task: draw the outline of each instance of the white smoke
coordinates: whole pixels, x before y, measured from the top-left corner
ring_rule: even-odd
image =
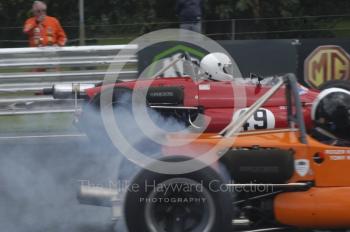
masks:
[[[118,157],[113,149],[102,144],[95,144],[89,141],[74,140],[59,138],[46,144],[47,139],[37,139],[0,142],[0,219],[1,231],[11,232],[66,231],[78,232],[83,231],[112,231],[113,225],[111,218],[111,209],[107,208],[80,205],[76,198],[79,185],[81,180],[89,180],[95,183],[114,181],[117,175]],[[27,123],[32,123],[28,119]]]

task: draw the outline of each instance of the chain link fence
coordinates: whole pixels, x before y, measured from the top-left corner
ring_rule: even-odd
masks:
[[[276,39],[299,38],[342,38],[350,36],[350,15],[319,15],[320,16],[285,17],[234,19],[204,20],[202,22],[203,33],[209,37],[216,40],[229,40],[234,39],[238,40],[251,39]],[[126,44],[133,39],[148,32],[160,29],[169,28],[179,28],[179,22],[143,22],[145,23],[113,24],[85,25],[86,35],[85,41],[87,45],[101,45]],[[16,27],[0,27],[0,47],[4,48],[9,47],[23,47],[28,46],[27,38],[22,32],[22,26]],[[69,39],[68,46],[79,45],[79,25],[63,25]]]

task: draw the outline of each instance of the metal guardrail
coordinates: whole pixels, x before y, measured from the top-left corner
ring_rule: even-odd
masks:
[[[87,84],[95,84],[103,80],[106,75],[117,74],[123,79],[134,79],[137,75],[137,69],[138,57],[134,55],[137,45],[109,45],[107,46],[90,46],[66,47],[17,48],[0,49],[0,116],[9,115],[37,114],[63,112],[73,112],[77,107],[76,102],[71,100],[64,100],[58,101],[46,96],[36,96],[34,93],[58,83],[70,84],[74,83]],[[108,66],[112,64],[115,65],[122,64],[126,64],[121,72],[117,73],[108,71]],[[126,51],[126,55],[115,57],[120,50]],[[130,55],[127,54],[130,50]]]
[[[0,49],[0,55],[4,55],[27,54],[31,55],[36,54],[40,54],[40,55],[44,54],[71,53],[75,53],[79,52],[84,53],[90,53],[101,52],[105,51],[105,52],[125,50],[133,50],[137,49],[138,45],[106,45],[104,46],[82,46],[60,47],[46,47],[24,48],[10,48]]]

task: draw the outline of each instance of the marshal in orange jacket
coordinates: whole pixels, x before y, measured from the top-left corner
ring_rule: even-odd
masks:
[[[29,43],[30,47],[51,46],[57,45],[59,46],[63,46],[66,44],[67,38],[65,33],[59,21],[55,17],[45,16],[44,20],[38,24],[35,17],[29,18],[25,23],[23,32],[29,35]]]

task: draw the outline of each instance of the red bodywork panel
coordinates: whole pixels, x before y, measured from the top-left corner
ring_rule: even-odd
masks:
[[[159,78],[151,80],[131,81],[120,82],[110,87],[122,87],[134,90],[137,82],[137,88],[143,88],[149,86],[153,87],[180,86],[183,88],[184,96],[183,106],[188,107],[199,107],[204,110],[204,114],[210,118],[210,122],[207,128],[206,132],[218,132],[231,122],[233,116],[236,112],[239,118],[239,111],[250,106],[268,90],[270,89],[271,85],[259,85],[252,83],[245,83],[224,81],[222,82],[207,80],[195,82],[189,77],[169,77],[165,78]],[[269,100],[265,103],[261,112],[249,121],[249,125],[246,126],[245,130],[260,129],[282,128],[287,127],[285,93],[283,87]],[[304,87],[300,86],[300,97],[303,104],[305,121],[308,129],[312,128],[311,113],[311,107],[313,102],[320,92],[315,90],[310,90]],[[102,87],[96,87],[87,90],[86,93],[90,99],[101,92]]]

